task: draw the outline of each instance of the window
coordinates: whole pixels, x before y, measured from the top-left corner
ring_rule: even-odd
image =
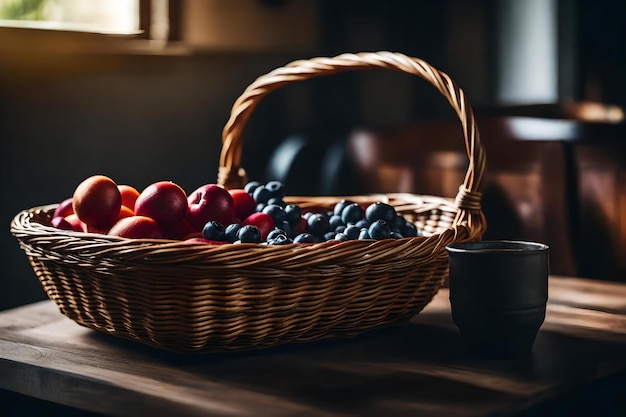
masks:
[[[0,0],[0,26],[11,27],[63,30],[115,34],[133,34],[139,32],[140,0]]]

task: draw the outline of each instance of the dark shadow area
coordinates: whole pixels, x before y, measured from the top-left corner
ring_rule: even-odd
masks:
[[[0,390],[0,415],[3,417],[104,417],[103,415],[82,410],[26,396],[18,393],[2,390]]]

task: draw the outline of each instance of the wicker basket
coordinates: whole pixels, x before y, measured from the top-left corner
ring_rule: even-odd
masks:
[[[261,99],[273,90],[288,83],[350,70],[387,69],[414,74],[432,83],[449,102],[460,119],[469,161],[466,177],[455,200],[437,197],[408,194],[392,194],[349,197],[359,201],[387,201],[426,232],[425,236],[392,240],[273,246],[250,244],[212,246],[165,240],[132,240],[103,235],[64,231],[50,227],[50,217],[56,205],[38,207],[20,212],[11,222],[11,232],[18,240],[49,298],[55,301],[62,313],[83,326],[166,350],[181,352],[202,352],[247,349],[333,337],[348,337],[376,327],[407,319],[419,312],[436,294],[447,274],[446,246],[454,242],[480,239],[485,227],[479,190],[485,166],[485,157],[471,108],[463,93],[448,76],[421,60],[396,53],[378,52],[296,61],[260,77],[249,86],[234,104],[230,119],[224,129],[218,182],[228,188],[240,188],[246,180],[245,172],[239,165],[242,148],[242,132],[252,112]],[[341,197],[291,197],[290,202],[298,203],[305,209],[330,209]]]

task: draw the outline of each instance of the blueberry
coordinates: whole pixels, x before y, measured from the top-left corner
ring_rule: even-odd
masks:
[[[375,220],[371,225],[368,230],[369,234],[372,239],[379,240],[388,239],[391,235],[391,229],[388,223],[383,220]]]
[[[257,203],[267,203],[270,198],[272,197],[271,192],[271,191],[264,186],[258,186],[254,191],[252,197],[253,195],[253,197]]]
[[[347,226],[343,225],[343,224],[338,226],[333,230],[337,233],[343,233],[347,227]]]
[[[278,205],[274,204],[268,204],[263,208],[262,212],[269,215],[273,220],[275,224],[280,224],[286,219],[286,215],[282,207]]]
[[[274,204],[280,206],[281,208],[285,208],[287,204],[284,202],[282,198],[271,197],[267,202],[267,206],[268,205]]]
[[[227,242],[233,243],[238,239],[237,235],[241,227],[242,226],[236,223],[232,223],[227,226],[225,230],[225,234]]]
[[[341,215],[342,213],[344,208],[349,205],[355,203],[352,201],[344,199],[335,204],[333,211],[333,214],[342,216]]]
[[[360,233],[362,228],[354,225],[350,225],[352,226],[347,226],[344,232],[343,233],[347,236],[349,240],[354,240],[358,239]]]
[[[322,236],[329,231],[329,220],[326,214],[320,213],[316,213],[316,214],[309,216],[307,220],[307,226],[310,233],[318,236]]]
[[[271,197],[278,198],[282,199],[285,195],[285,188],[284,186],[281,182],[277,181],[270,181],[265,184],[265,188],[269,190],[271,194]]]
[[[369,227],[371,224],[372,223],[368,220],[366,219],[362,219],[355,223],[355,227],[356,226],[360,228],[369,228]]]
[[[287,221],[283,221],[282,223],[276,225],[276,227],[284,231],[287,237],[293,237],[293,229],[292,225],[288,222]]]
[[[353,203],[346,206],[343,210],[341,216],[342,220],[344,224],[355,223],[363,218],[364,212],[360,205],[356,203]]]
[[[384,220],[386,223],[391,224],[397,216],[396,210],[390,205],[382,202],[377,202],[368,206],[365,212],[365,217],[371,222],[378,220]]]
[[[303,217],[308,220],[309,217],[317,213],[311,212],[307,212],[303,214]]]
[[[302,233],[298,235],[293,239],[293,243],[316,243],[316,240],[314,236],[308,233]]]
[[[418,231],[416,226],[412,223],[407,221],[403,226],[400,232],[404,237],[413,237],[418,236]]]
[[[340,226],[345,226],[342,220],[340,215],[334,215],[334,214],[329,217],[329,226],[331,230],[335,230]]]
[[[343,233],[336,233],[334,240],[342,241],[346,241],[350,240],[347,235],[346,235]]]
[[[261,243],[261,232],[256,226],[252,225],[245,225],[240,228],[237,234],[238,240],[242,243]]]
[[[406,222],[406,220],[403,216],[399,215],[397,215],[394,219],[390,224],[390,225],[392,229],[400,232],[404,226]]]
[[[330,232],[325,233],[323,237],[325,241],[332,240],[334,239],[337,234],[337,233],[333,231],[328,231]]]
[[[285,206],[284,210],[286,215],[286,219],[289,223],[293,225],[300,221],[301,215],[302,217],[302,212],[299,206],[294,204],[289,204]]]
[[[390,237],[394,239],[400,239],[404,237],[399,232],[393,231],[392,232]]]
[[[202,232],[204,238],[209,240],[220,241],[225,241],[226,239],[225,229],[223,225],[216,221],[209,221],[204,225]]]
[[[283,234],[281,234],[272,239],[268,239],[267,242],[270,245],[283,245],[293,243],[293,241]]]
[[[287,235],[285,231],[281,229],[277,228],[275,228],[268,233],[266,240],[268,241],[274,239],[278,236],[282,235],[286,237],[287,237]]]
[[[368,231],[368,229],[364,228],[360,231],[358,238],[358,240],[367,240],[372,239]]]
[[[252,182],[248,182],[244,187],[244,189],[248,194],[253,195],[255,189],[261,185],[261,183],[257,181],[250,181]]]

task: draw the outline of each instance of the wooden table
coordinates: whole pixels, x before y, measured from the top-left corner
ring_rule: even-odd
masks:
[[[551,276],[549,301],[546,320],[537,338],[533,356],[517,360],[486,360],[467,357],[461,337],[451,320],[447,289],[442,289],[430,305],[410,322],[381,329],[348,340],[331,340],[246,352],[197,355],[181,355],[163,352],[81,327],[60,314],[50,300],[0,313],[0,389],[74,408],[114,416],[383,416],[416,415],[452,417],[490,415],[558,416],[587,415],[626,415],[626,285]],[[0,404],[0,416],[11,407],[10,400]]]

